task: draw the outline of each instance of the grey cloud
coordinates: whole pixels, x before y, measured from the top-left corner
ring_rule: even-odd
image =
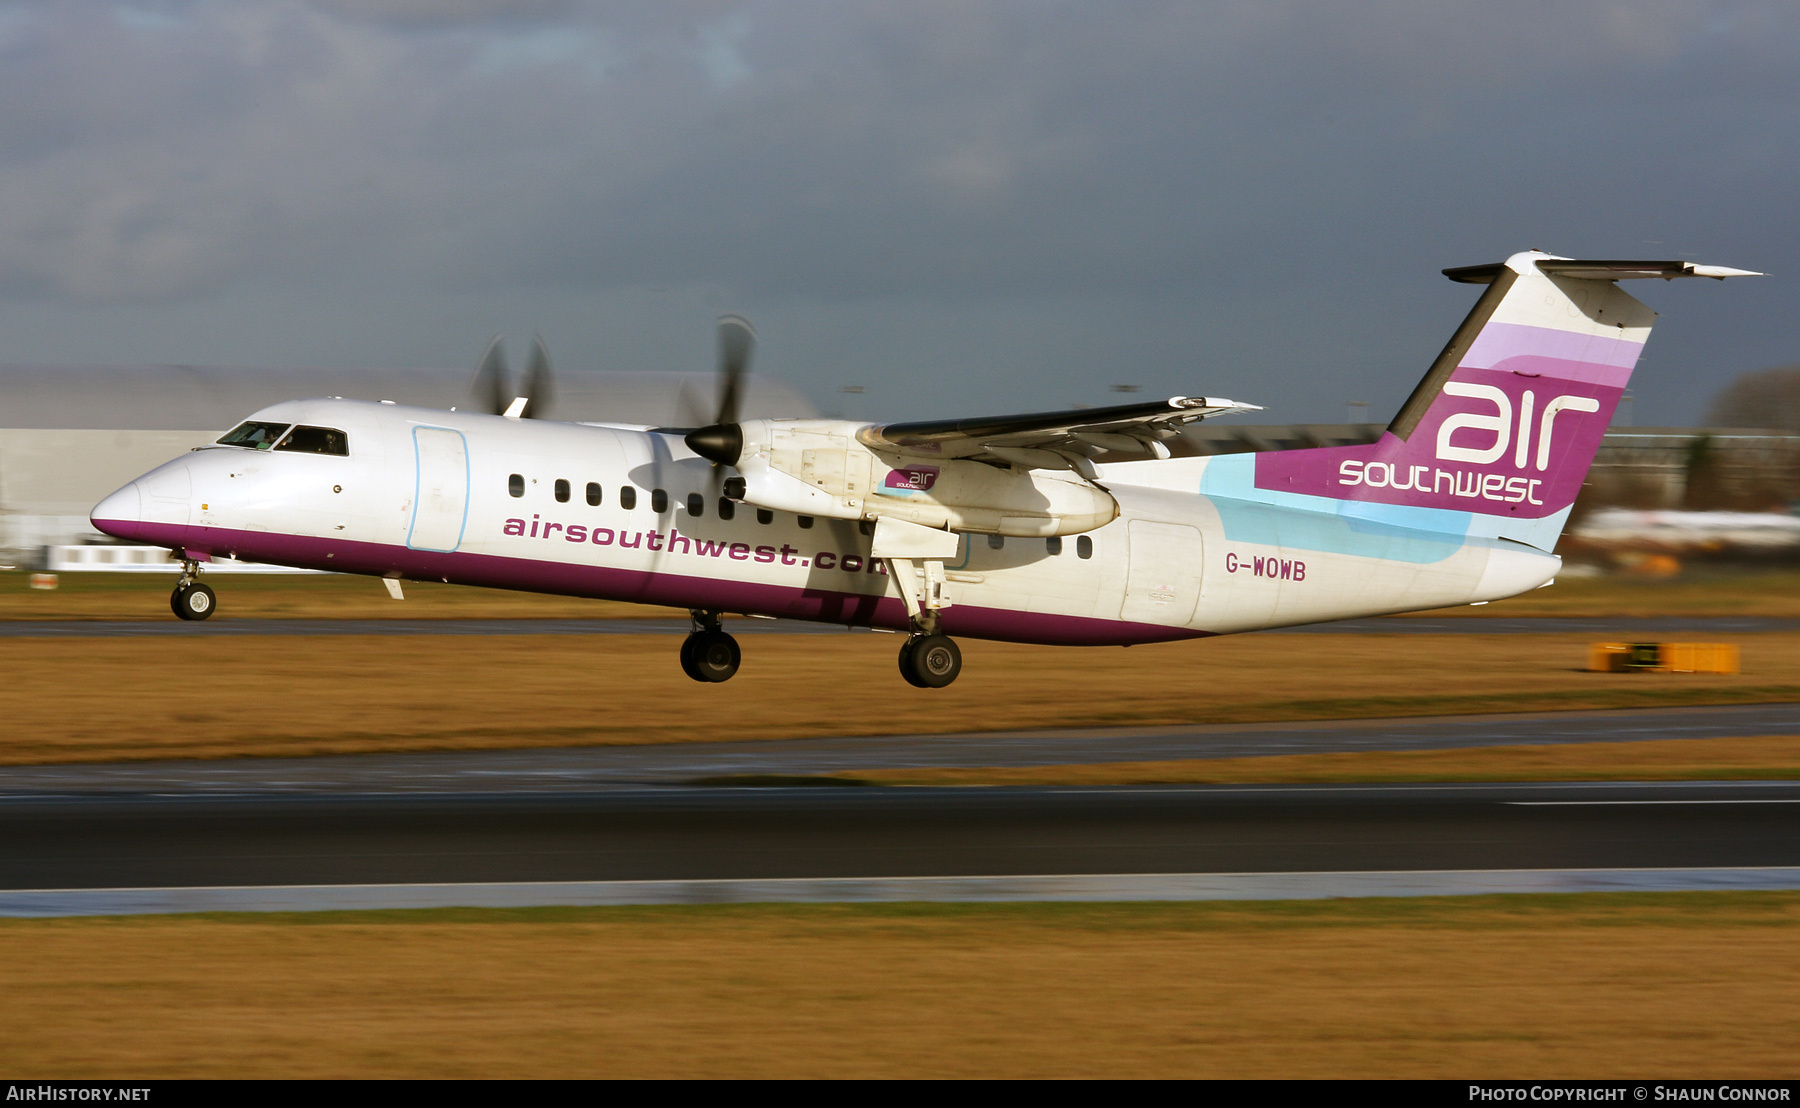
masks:
[[[796,329],[788,373],[826,388],[852,366],[940,382],[948,403],[1012,403],[1021,377],[1058,404],[1113,378],[1271,388],[1293,404],[1283,418],[1334,418],[1348,395],[1395,402],[1456,321],[1467,290],[1438,287],[1435,270],[1537,246],[1569,252],[1704,254],[1707,261],[1778,269],[1797,239],[1789,211],[1800,20],[1785,3],[1541,2],[973,4],[453,2],[320,0],[148,7],[44,5],[0,26],[0,299],[104,313],[152,307],[202,320],[252,296],[329,316],[376,345],[387,317],[416,318],[415,304],[629,303],[636,290],[674,288],[767,313]],[[1680,325],[1653,344],[1640,416],[1670,420],[1699,407],[1725,371],[1793,360],[1779,283],[1665,297]],[[873,358],[842,327],[844,319],[884,336]],[[357,288],[367,318],[344,323],[346,288]]]

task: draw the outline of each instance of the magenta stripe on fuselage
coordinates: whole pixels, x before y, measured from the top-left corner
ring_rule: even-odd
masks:
[[[406,578],[579,597],[755,613],[816,622],[907,630],[905,605],[896,598],[813,588],[804,588],[464,552],[438,553],[378,543],[137,521],[94,520],[108,534],[170,549],[203,550],[265,563],[377,576],[396,573]],[[1210,632],[1122,621],[958,605],[943,610],[940,629],[963,637],[1052,645],[1128,645],[1206,637]]]

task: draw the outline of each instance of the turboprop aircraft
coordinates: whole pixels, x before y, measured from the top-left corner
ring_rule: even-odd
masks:
[[[876,424],[829,419],[737,419],[754,333],[741,317],[720,320],[722,386],[715,422],[695,429],[529,420],[523,396],[499,415],[336,399],[295,400],[264,408],[216,442],[155,469],[96,505],[92,523],[114,537],[169,547],[183,567],[170,603],[182,619],[210,617],[217,597],[198,577],[217,556],[383,577],[397,598],[404,580],[424,580],[686,607],[694,624],[679,653],[683,670],[696,681],[726,681],[739,669],[740,648],[719,622],[729,612],[903,632],[899,670],[916,687],[946,687],[962,668],[953,635],[1053,645],[1129,645],[1496,600],[1549,584],[1561,564],[1552,551],[1655,317],[1615,283],[1623,279],[1756,275],[1681,261],[1575,260],[1531,250],[1498,263],[1443,271],[1453,280],[1486,286],[1474,308],[1376,443],[1203,457],[1176,456],[1182,424],[1256,407],[1208,396],[995,418]]]

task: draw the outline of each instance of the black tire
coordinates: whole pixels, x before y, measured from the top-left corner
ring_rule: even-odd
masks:
[[[941,633],[913,637],[902,652],[903,673],[911,683],[920,688],[943,688],[954,682],[959,674],[961,666],[960,650],[951,638]]]
[[[216,593],[208,586],[199,582],[177,587],[171,595],[171,607],[175,614],[183,620],[194,621],[206,620],[216,611]]]
[[[898,666],[903,678],[914,687],[923,688],[931,687],[922,683],[914,671],[911,658],[913,647],[920,636],[914,636],[908,638],[901,646],[898,657]]]
[[[697,681],[719,683],[729,680],[738,670],[741,660],[741,652],[734,638],[724,631],[707,631],[691,634],[684,643],[682,654],[684,671]]]
[[[679,654],[682,671],[694,681],[703,681],[706,679],[694,668],[693,659],[693,651],[698,638],[698,634],[691,634],[683,639]]]

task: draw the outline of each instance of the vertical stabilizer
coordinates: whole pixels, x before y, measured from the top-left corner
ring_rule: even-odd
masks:
[[[1458,518],[1444,517],[1442,529],[1512,539],[1547,550],[1553,548],[1654,322],[1655,314],[1615,284],[1625,278],[1752,275],[1745,272],[1682,262],[1582,261],[1532,251],[1515,255],[1504,263],[1444,271],[1454,280],[1487,285],[1483,295],[1378,442],[1363,446],[1273,452],[1257,455],[1254,485],[1259,490],[1454,512]]]

